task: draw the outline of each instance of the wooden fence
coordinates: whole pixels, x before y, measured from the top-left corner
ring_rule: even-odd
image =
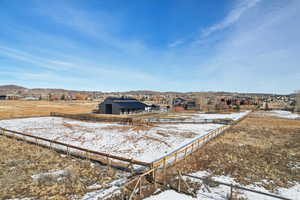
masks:
[[[10,130],[2,128],[0,128],[0,134],[5,136],[14,138],[45,147],[61,152],[68,154],[66,155],[71,155],[88,159],[101,162],[102,163],[117,167],[117,168],[121,168],[133,170],[133,165],[137,165],[145,167],[150,167],[151,163],[144,162],[132,159],[122,157],[101,152],[91,150],[75,146],[57,141],[35,136],[28,134]]]
[[[226,130],[232,126],[238,123],[247,117],[249,113],[244,116],[238,120],[234,121],[229,125],[225,125],[217,129],[212,131],[205,135],[196,139],[182,147],[159,159],[151,163],[144,162],[136,160],[108,154],[87,149],[60,142],[44,138],[2,128],[0,128],[0,134],[5,135],[3,136],[11,137],[42,146],[71,155],[77,156],[88,159],[111,165],[117,167],[125,168],[133,170],[133,165],[138,165],[149,169],[142,174],[134,177],[122,186],[113,191],[104,197],[103,199],[107,198],[113,194],[118,191],[123,195],[121,199],[127,199],[132,200],[136,197],[143,197],[143,184],[147,182],[145,179],[150,176],[155,189],[157,184],[166,185],[165,180],[164,183],[157,183],[156,171],[163,166],[163,173],[166,174],[166,169],[168,166],[186,158],[189,154],[193,152],[202,146],[211,139],[221,134]],[[123,196],[127,193],[130,196]],[[122,163],[128,163],[126,164],[120,164]]]
[[[91,113],[83,114],[68,114],[62,113],[52,112],[51,111],[50,116],[68,118],[78,120],[87,121],[104,122],[115,122],[128,123],[132,123],[133,119],[130,117],[116,117],[108,116],[106,117],[102,116],[98,116],[95,114],[89,114]]]
[[[211,183],[219,185],[223,185],[229,187],[230,189],[229,199],[234,199],[232,198],[234,190],[235,189],[237,189],[246,191],[259,194],[262,195],[267,196],[278,199],[287,200],[293,200],[289,198],[288,198],[273,194],[260,191],[251,189],[228,183],[213,180],[210,178],[204,178],[187,174],[183,174],[179,173],[181,177],[182,176],[183,176],[195,179],[201,180],[203,184],[207,187],[209,187],[210,182]],[[180,176],[179,179],[183,180]],[[180,188],[180,185],[177,187]]]
[[[178,161],[186,158],[188,155],[196,150],[211,139],[222,133],[224,131],[230,127],[228,124],[217,129],[212,131],[205,135],[199,138],[180,148],[161,158],[151,163],[151,167],[153,168],[160,167],[166,168],[167,166],[177,162]]]
[[[151,163],[151,167],[154,168],[160,167],[167,168],[167,166],[175,163],[180,160],[185,159],[188,155],[196,150],[202,146],[211,139],[219,135],[232,126],[238,123],[246,118],[251,112],[250,112],[245,115],[239,119],[232,122],[228,125],[225,125],[217,129],[210,132],[205,135],[198,138],[180,148],[157,160]]]

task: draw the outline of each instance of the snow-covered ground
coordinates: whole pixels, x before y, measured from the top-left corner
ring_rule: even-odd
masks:
[[[300,114],[293,113],[289,111],[277,110],[274,110],[267,112],[269,115],[277,117],[292,119],[300,119]]]
[[[196,200],[196,199],[190,196],[183,194],[177,192],[173,190],[168,190],[166,191],[165,191],[159,194],[155,195],[152,196],[145,199],[143,200]]]
[[[234,113],[226,114],[212,114],[198,113],[193,115],[192,118],[193,119],[228,119],[237,120],[242,117],[249,113],[251,111],[245,111],[243,112]]]
[[[112,194],[116,194],[121,191],[117,190],[128,180],[124,178],[115,181],[111,183],[104,189],[98,190],[91,192],[88,193],[84,195],[81,199],[82,200],[95,200],[107,198]]]
[[[174,113],[170,114],[165,117],[159,118],[154,118],[148,120],[155,122],[157,122],[155,121],[164,122],[202,122],[210,120],[221,119],[226,119],[237,120],[246,115],[251,111],[243,111],[245,112],[241,112],[226,114],[208,114],[200,112],[196,113]]]
[[[222,126],[218,124],[168,124],[158,125],[147,130],[133,130],[133,127],[126,125],[122,125],[115,123],[96,123],[79,121],[57,117],[41,117],[37,118],[30,118],[6,120],[0,121],[0,127],[11,130],[18,131],[49,139],[58,141],[76,146],[120,156],[137,160],[148,162],[155,160],[167,154],[199,137],[200,137]]]
[[[224,185],[220,185],[216,187],[209,187],[210,192],[202,188],[197,192],[197,196],[196,198],[186,195],[170,190],[165,191],[157,195],[154,195],[144,200],[158,200],[162,199],[167,200],[220,200],[226,200],[230,192],[230,188]],[[290,188],[278,188],[278,192],[274,195],[280,196],[288,198],[295,200],[299,199],[300,195],[300,182],[294,186]],[[275,198],[267,196],[251,192],[250,191],[238,190],[238,196],[243,197],[250,200],[272,200]],[[214,176],[213,180],[227,183],[231,184],[238,185],[231,177],[225,176]],[[244,187],[251,189],[260,191],[262,192],[271,193],[262,187],[251,185],[244,186],[243,184],[239,186]],[[202,171],[192,174],[192,175],[200,177],[204,177],[209,175],[210,173],[203,171]],[[193,181],[200,181],[195,179],[190,179]]]

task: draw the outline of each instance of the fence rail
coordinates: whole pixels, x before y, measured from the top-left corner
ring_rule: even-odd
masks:
[[[212,131],[205,135],[180,148],[161,158],[153,162],[152,163],[152,168],[157,168],[155,167],[163,166],[165,169],[169,164],[174,163],[175,163],[178,161],[187,157],[188,155],[196,150],[211,139],[218,135],[230,127],[229,126],[228,124],[217,129]]]
[[[47,147],[61,151],[66,153],[69,154],[86,158],[106,163],[106,164],[110,164],[122,167],[124,167],[124,164],[118,163],[115,161],[119,161],[129,163],[128,167],[129,166],[136,165],[147,167],[151,167],[151,163],[144,162],[132,159],[122,157],[105,153],[91,150],[64,143],[57,141],[35,136],[28,134],[10,130],[2,128],[0,128],[1,132],[0,133],[3,135],[23,140],[28,142]],[[55,148],[54,144],[55,145],[59,145],[62,147],[66,147],[64,148]]]
[[[117,122],[128,123],[132,123],[133,119],[130,117],[121,116],[117,117],[111,117],[97,116],[97,114],[93,114],[89,113],[85,114],[68,114],[62,113],[52,112],[51,111],[50,116],[57,117],[69,118],[71,119],[87,121],[107,122]]]
[[[210,123],[219,124],[223,124],[227,125],[233,123],[234,120],[230,119],[194,119],[182,120],[174,119],[176,120],[170,119],[165,119],[161,118],[163,119],[147,119],[147,121],[151,123],[168,124],[179,124],[177,123],[184,124],[206,124]]]
[[[223,182],[213,180],[208,178],[204,178],[187,174],[182,174],[182,176],[190,177],[191,178],[198,179],[206,183],[212,183],[216,184],[223,185],[230,187],[231,188],[230,192],[234,188],[251,192],[267,196],[279,199],[286,200],[293,200],[288,198],[272,194],[259,191],[243,187],[239,186],[240,185],[235,185]]]
[[[132,159],[130,159],[95,151],[52,140],[19,132],[6,129],[0,127],[0,134],[10,137],[14,137],[28,142],[33,143],[50,148],[54,148],[54,144],[59,145],[66,147],[66,149],[57,149],[60,151],[77,156],[84,157],[93,160],[104,162],[108,163],[113,164],[109,159],[113,159],[129,163],[129,165],[133,165],[133,164],[145,167],[151,168],[142,174],[134,177],[122,186],[114,190],[103,198],[104,199],[108,197],[118,191],[121,191],[122,195],[126,191],[130,191],[129,200],[132,200],[138,193],[141,197],[142,192],[143,178],[145,179],[146,176],[151,176],[153,181],[154,187],[156,188],[157,181],[156,180],[156,172],[159,168],[163,166],[165,175],[167,165],[173,164],[180,160],[185,159],[189,154],[193,152],[199,148],[211,139],[223,133],[227,129],[241,121],[247,117],[249,113],[239,119],[235,121],[229,125],[225,125],[217,129],[212,131],[207,134],[196,139],[182,147],[159,159],[151,163],[144,162]],[[133,190],[129,189],[129,185],[134,184]],[[70,149],[76,150],[82,152],[81,154],[75,151],[71,151]],[[282,197],[281,199],[290,200]],[[166,185],[164,180],[163,185]],[[48,144],[44,142],[48,142]]]

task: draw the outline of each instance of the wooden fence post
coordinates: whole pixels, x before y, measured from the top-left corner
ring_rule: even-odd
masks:
[[[69,147],[67,145],[67,156],[69,157],[70,156],[69,151]]]
[[[163,160],[163,164],[164,178],[164,187],[166,184],[166,157],[165,156]]]
[[[193,153],[194,149],[194,143],[192,143],[192,148],[191,153]]]
[[[232,195],[233,190],[232,185],[231,183],[230,189],[230,193],[229,200],[232,200],[233,196]]]
[[[152,176],[154,183],[154,187],[156,190],[157,185],[156,187],[156,180],[155,169],[153,168]]]
[[[181,188],[180,187],[181,181],[180,174],[178,170],[178,191],[180,194]]]
[[[140,178],[139,187],[139,195],[141,199],[142,196],[142,181],[143,177]]]
[[[133,200],[132,199],[135,193],[135,191],[139,183],[140,179],[140,176],[139,179],[138,179],[136,184],[129,198],[129,200]]]

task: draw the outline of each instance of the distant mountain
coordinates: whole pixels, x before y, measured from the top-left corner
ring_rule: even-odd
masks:
[[[100,94],[103,92],[91,91],[81,91],[71,90],[46,88],[35,88],[31,89],[16,85],[0,85],[0,93],[1,95],[14,94],[24,95],[37,94],[41,94],[58,93],[62,93],[73,94],[80,93],[91,94],[98,93],[96,94]]]
[[[0,90],[5,91],[14,90],[23,91],[21,90],[26,90],[27,88],[21,86],[15,85],[2,85],[1,87],[0,85]]]
[[[275,94],[253,93],[242,93],[224,92],[220,91],[218,92],[214,91],[200,92],[175,92],[171,91],[165,92],[146,90],[127,91],[123,92],[105,92],[105,93],[98,91],[88,91],[68,90],[64,89],[46,88],[35,88],[31,89],[16,85],[0,85],[0,94],[11,94],[11,93],[24,95],[29,94],[39,94],[60,93],[65,93],[72,94],[81,93],[93,95],[94,94],[118,95],[124,95],[122,96],[131,95],[174,95],[183,96],[181,95],[187,96],[191,95],[195,96],[202,95],[225,96],[231,95],[260,96],[271,96]],[[294,95],[296,94],[292,94],[290,95]]]

